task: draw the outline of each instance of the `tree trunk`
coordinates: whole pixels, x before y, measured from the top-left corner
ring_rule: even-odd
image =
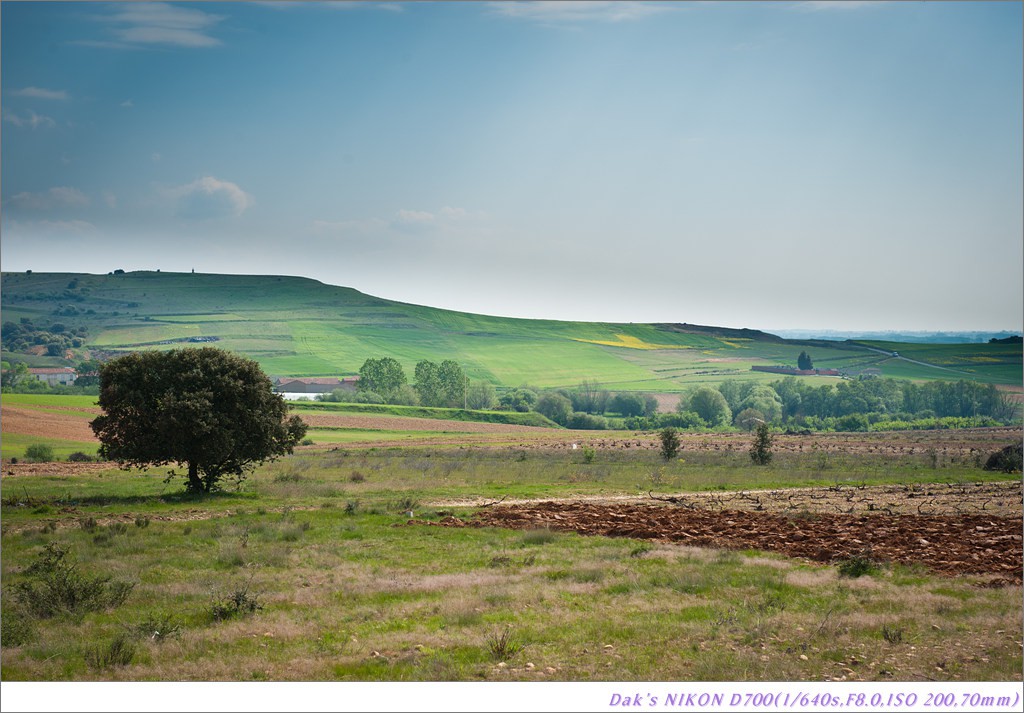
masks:
[[[188,462],[188,490],[195,493],[199,493],[209,491],[204,486],[203,480],[198,476],[198,464],[194,462]]]

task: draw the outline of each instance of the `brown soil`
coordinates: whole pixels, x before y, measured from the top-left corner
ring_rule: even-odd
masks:
[[[551,430],[543,427],[465,421],[386,416],[362,416],[335,414],[302,414],[301,418],[312,428],[340,428],[407,431],[450,432],[479,433],[542,432]]]
[[[989,575],[991,584],[1020,584],[1022,579],[1022,530],[1020,517],[1001,517],[984,514],[941,515],[853,515],[820,513],[790,514],[731,509],[717,511],[666,505],[550,501],[527,505],[495,505],[464,521],[450,516],[442,523],[451,526],[501,527],[526,530],[541,528],[591,535],[615,536],[684,543],[688,545],[729,549],[758,549],[826,563],[865,556],[875,561],[922,565],[944,576]]]
[[[71,416],[4,405],[2,412],[2,428],[4,433],[9,433],[43,437],[56,439],[88,442],[97,440],[89,425],[89,420],[76,416]]]

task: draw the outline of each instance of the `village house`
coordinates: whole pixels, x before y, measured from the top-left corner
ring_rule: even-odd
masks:
[[[50,386],[61,385],[69,385],[73,384],[77,377],[76,371],[72,368],[68,367],[46,367],[44,368],[28,368],[29,373],[33,378],[46,383]]]
[[[343,377],[279,377],[274,379],[274,390],[279,393],[307,393],[311,394],[328,393],[338,389],[356,392],[359,376]]]

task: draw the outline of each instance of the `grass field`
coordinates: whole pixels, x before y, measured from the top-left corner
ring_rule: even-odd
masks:
[[[5,320],[32,319],[43,325],[55,321],[53,309],[74,310],[58,319],[67,326],[89,328],[88,347],[110,352],[138,349],[165,349],[195,337],[216,338],[216,345],[254,357],[269,374],[284,376],[337,376],[354,374],[369,357],[391,356],[399,360],[410,375],[419,360],[457,359],[470,377],[503,386],[571,387],[588,378],[610,389],[676,392],[698,383],[734,378],[765,380],[777,377],[750,372],[752,364],[795,366],[799,351],[809,351],[817,366],[851,370],[878,368],[883,375],[918,379],[959,378],[1019,386],[1023,375],[1021,350],[1011,345],[908,345],[878,342],[861,345],[786,341],[757,332],[710,331],[675,325],[623,324],[511,319],[449,311],[395,302],[302,278],[133,272],[121,275],[42,274],[3,274]],[[885,357],[867,347],[897,351],[934,367]]]
[[[937,460],[920,451],[896,456],[843,450],[842,442],[821,437],[819,447],[785,451],[768,468],[753,468],[742,448],[717,451],[694,440],[682,458],[666,464],[653,449],[600,448],[588,459],[582,451],[520,448],[437,447],[306,450],[260,469],[239,489],[201,498],[185,497],[180,479],[165,483],[165,469],[128,473],[111,469],[33,475],[27,468],[3,480],[4,680],[607,681],[776,681],[780,680],[973,681],[1021,680],[1021,588],[979,588],[977,577],[944,578],[919,567],[883,564],[861,577],[840,576],[840,568],[751,550],[711,549],[627,538],[589,537],[558,531],[436,527],[452,514],[467,518],[475,509],[465,503],[512,499],[613,497],[677,493],[736,494],[764,488],[868,488],[885,484],[952,483],[961,488],[993,478],[936,439]],[[52,544],[65,548],[83,577],[107,576],[133,585],[124,603],[44,617],[23,612],[14,588],[31,584],[25,570]]]

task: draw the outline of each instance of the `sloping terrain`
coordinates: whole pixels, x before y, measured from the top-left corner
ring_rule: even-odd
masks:
[[[366,357],[393,356],[411,373],[418,360],[458,359],[471,378],[507,387],[528,383],[541,387],[573,386],[587,378],[613,390],[678,391],[691,384],[732,378],[777,379],[779,375],[751,372],[751,365],[795,366],[798,354],[807,348],[817,367],[849,370],[878,369],[881,373],[919,378],[969,379],[1019,385],[1021,377],[1021,353],[1011,345],[961,345],[971,352],[958,355],[959,344],[941,354],[957,371],[936,368],[895,357],[881,349],[849,343],[788,341],[753,329],[685,324],[685,307],[680,307],[680,324],[620,324],[516,319],[477,315],[400,303],[299,277],[132,272],[103,275],[61,273],[3,274],[4,321],[28,319],[43,327],[59,321],[66,329],[88,328],[85,345],[71,356],[110,355],[126,350],[163,349],[192,344],[214,344],[255,358],[268,374],[280,376],[338,376],[356,373]],[[36,357],[36,363],[62,363],[58,358]]]

